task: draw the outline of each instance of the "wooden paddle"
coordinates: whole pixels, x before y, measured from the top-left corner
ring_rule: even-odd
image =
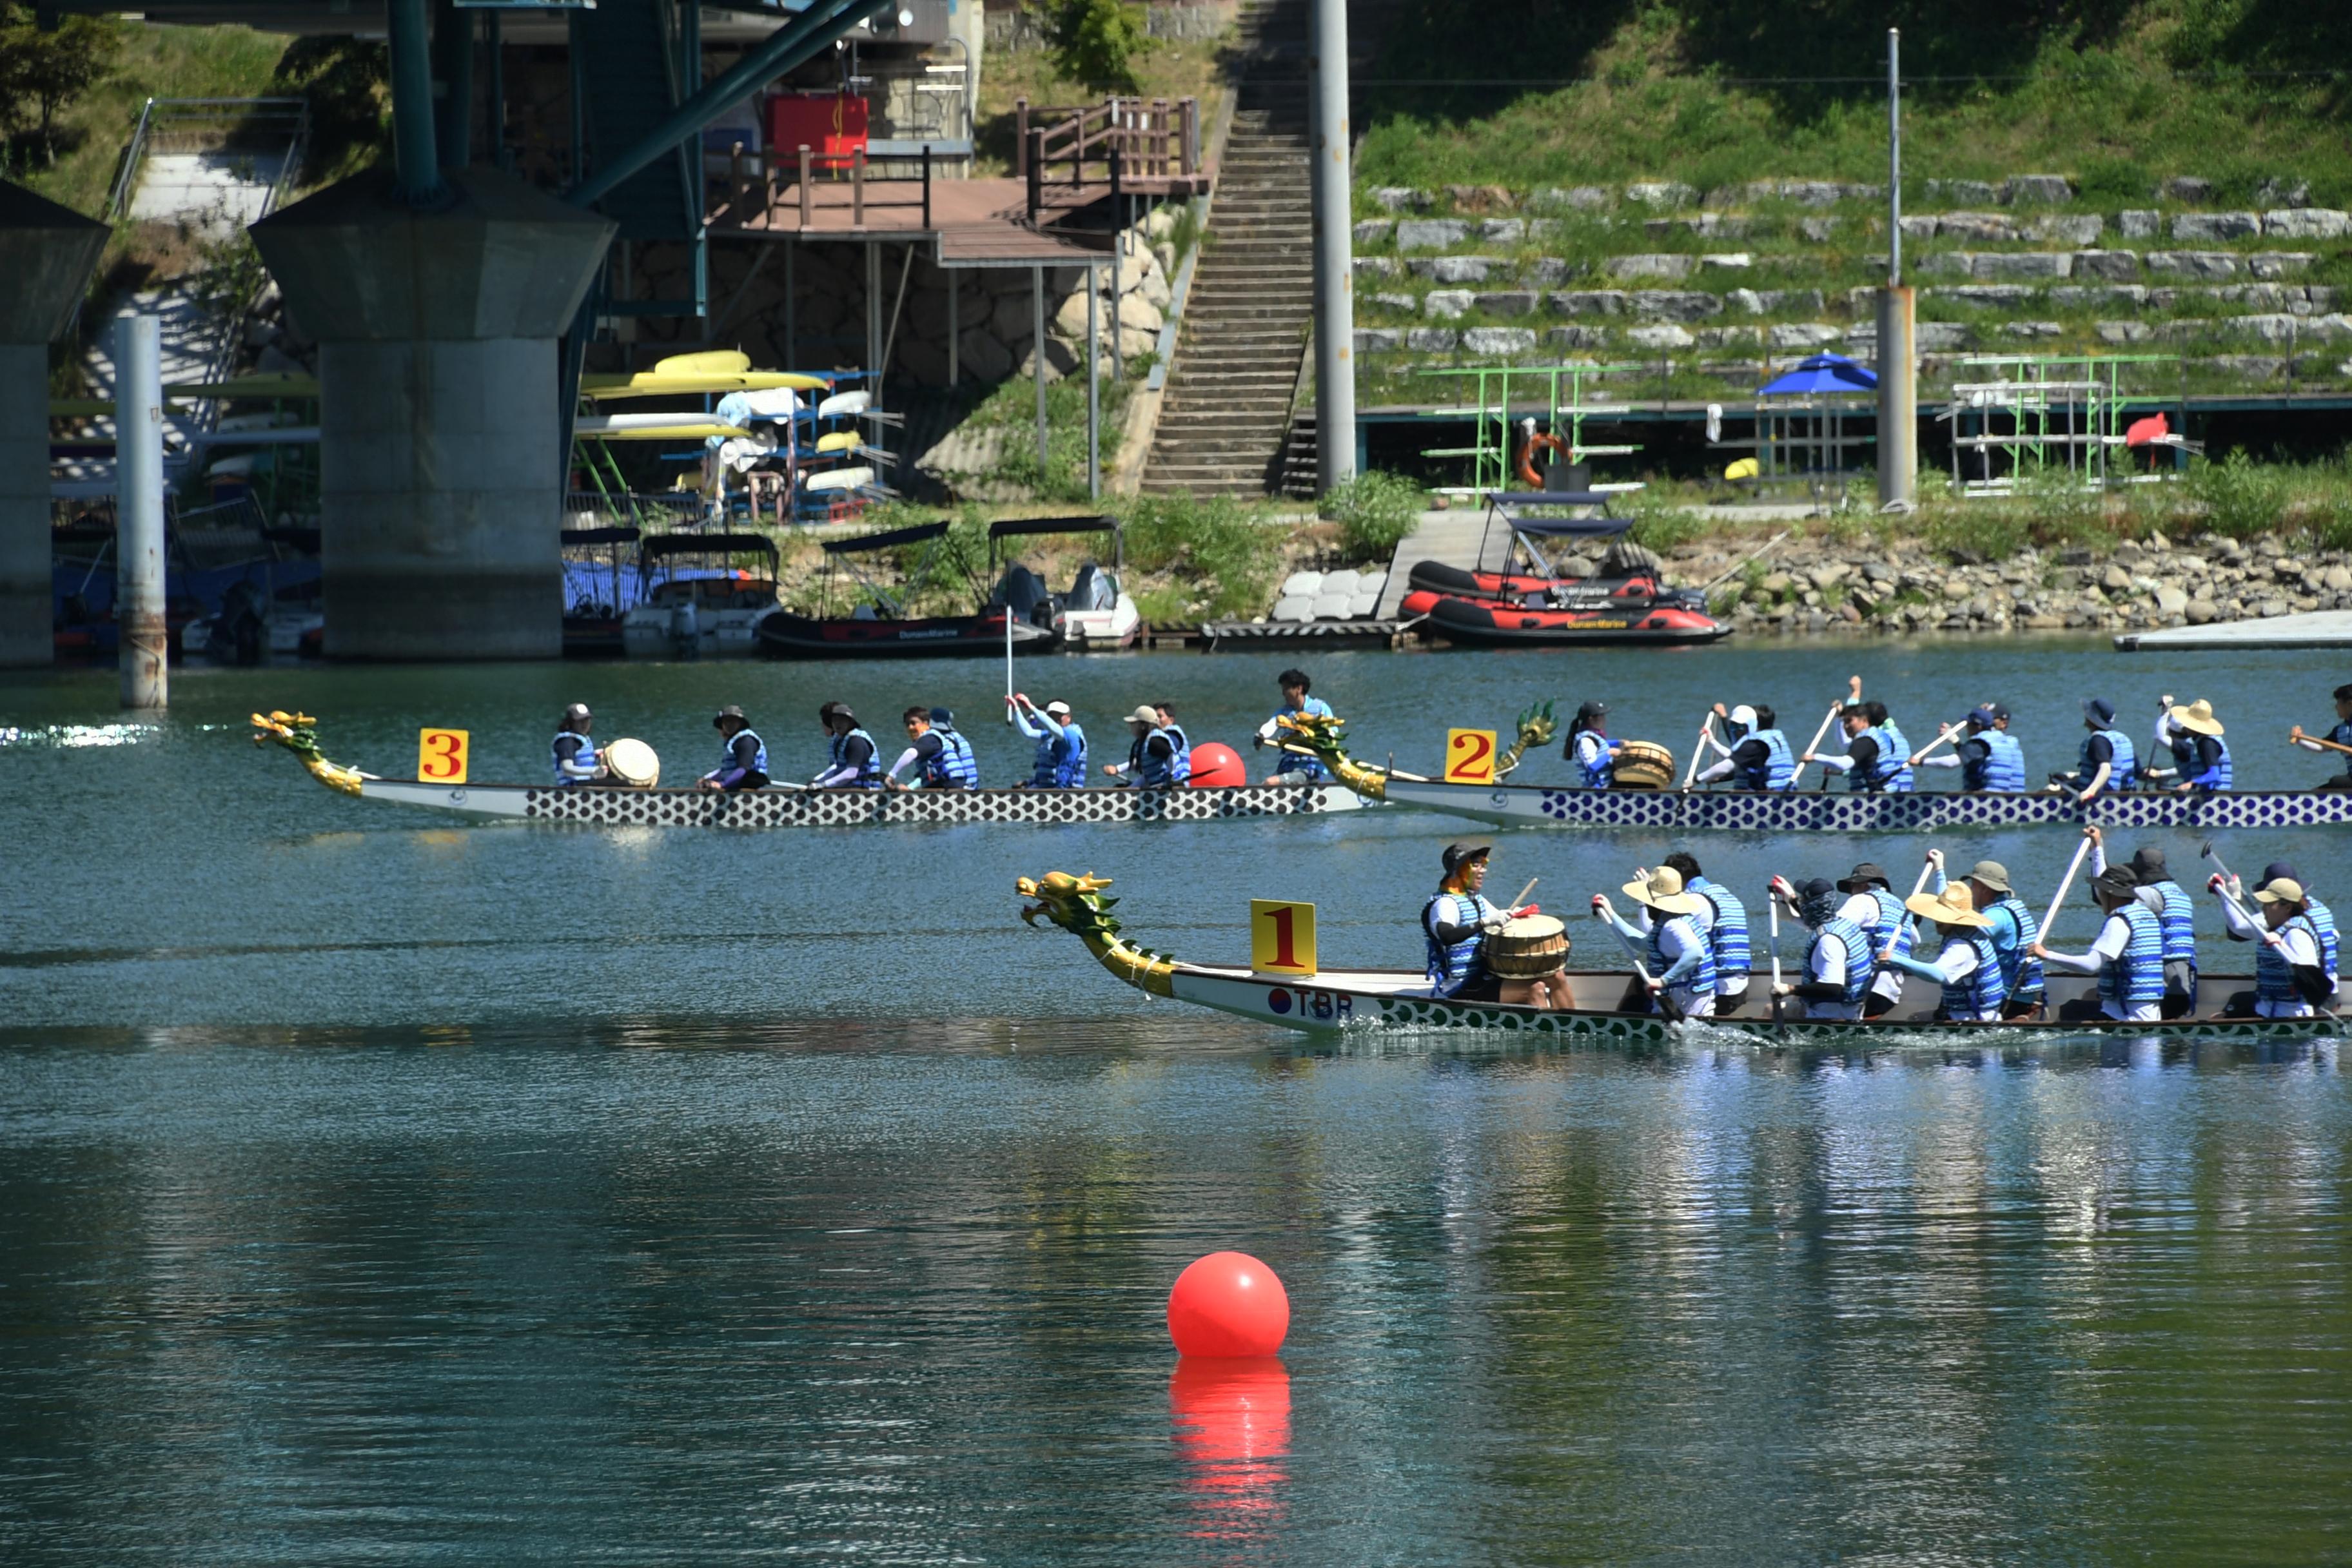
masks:
[[[2352,747],[2319,737],[2306,734],[2298,725],[2290,730],[2289,743],[2348,754],[2352,754]]]

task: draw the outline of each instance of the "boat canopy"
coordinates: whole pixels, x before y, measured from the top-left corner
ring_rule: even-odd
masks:
[[[862,553],[901,547],[939,539],[949,531],[951,524],[945,521],[856,537],[826,542],[821,547],[826,554],[835,556]]]
[[[637,542],[641,536],[641,530],[632,526],[612,526],[606,527],[566,528],[561,531],[561,545],[567,547],[625,544]]]
[[[643,541],[643,552],[648,559],[674,555],[707,555],[759,552],[775,560],[781,553],[773,542],[762,533],[671,533],[653,536]]]
[[[1547,536],[1609,537],[1624,533],[1632,527],[1632,519],[1609,515],[1607,510],[1613,497],[1607,491],[1540,491],[1493,495],[1490,499],[1495,510],[1499,511],[1508,524],[1521,532]],[[1577,518],[1528,516],[1531,511],[1559,508],[1601,508],[1600,515]]]
[[[989,535],[992,540],[1024,535],[1120,531],[1123,526],[1118,519],[1105,515],[1000,520],[990,526]]]

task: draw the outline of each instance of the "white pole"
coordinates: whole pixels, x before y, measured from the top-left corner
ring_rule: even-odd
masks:
[[[1313,42],[1309,56],[1314,179],[1311,183],[1313,255],[1317,283],[1315,324],[1318,493],[1326,493],[1355,476],[1356,426],[1352,352],[1352,216],[1351,207],[1349,38],[1346,0],[1313,0]]]
[[[165,620],[165,557],[159,322],[153,316],[131,315],[120,321],[115,346],[116,374],[118,562],[115,608],[119,637],[121,706],[127,709],[163,710],[168,700],[168,631]]]
[[[1090,265],[1087,269],[1087,479],[1089,499],[1098,499],[1100,492],[1099,457],[1099,284],[1097,269]]]

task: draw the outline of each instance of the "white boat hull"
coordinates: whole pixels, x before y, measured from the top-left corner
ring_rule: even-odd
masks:
[[[490,819],[607,826],[646,826],[753,829],[981,823],[1056,824],[1216,820],[1221,818],[1323,815],[1361,809],[1365,803],[1341,786],[1246,786],[1161,789],[800,790],[779,788],[733,792],[507,785],[447,785],[366,777],[361,797]]]

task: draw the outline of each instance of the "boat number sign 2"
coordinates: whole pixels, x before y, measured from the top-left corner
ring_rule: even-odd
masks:
[[[420,730],[417,778],[424,783],[459,785],[467,783],[469,756],[469,731],[426,728]]]
[[[1496,752],[1496,731],[1483,730],[1454,729],[1447,731],[1444,781],[1450,784],[1486,784],[1493,783]]]
[[[1311,903],[1255,900],[1251,900],[1252,970],[1259,974],[1311,975],[1317,972],[1316,930],[1316,906]]]

